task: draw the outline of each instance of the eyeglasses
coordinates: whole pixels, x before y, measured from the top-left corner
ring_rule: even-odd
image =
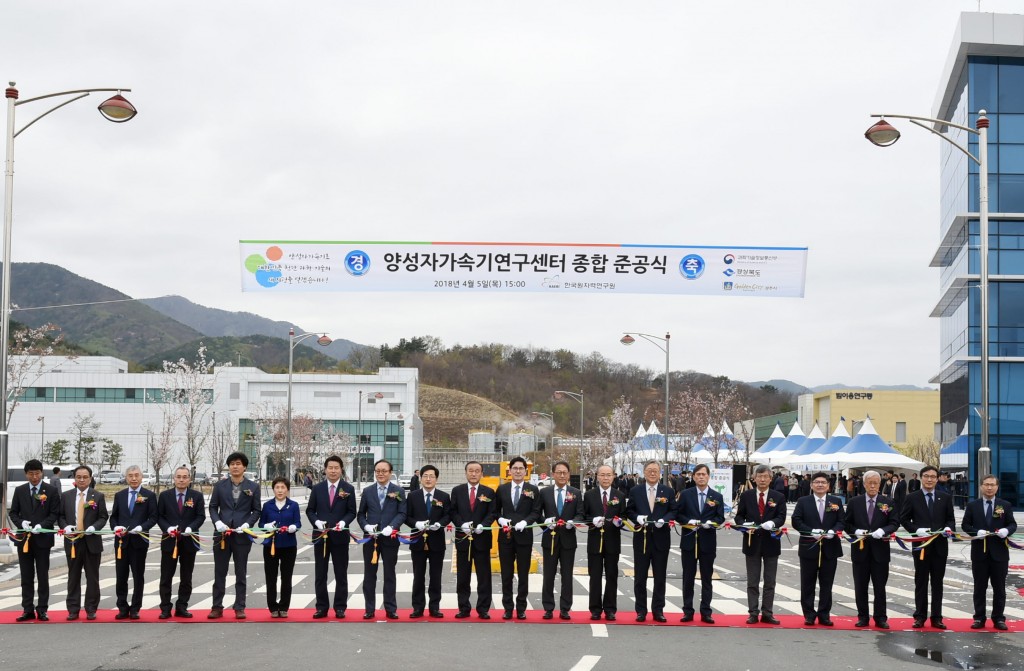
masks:
[[[376,474],[387,474],[391,472],[390,470],[383,470],[377,469],[373,472]]]

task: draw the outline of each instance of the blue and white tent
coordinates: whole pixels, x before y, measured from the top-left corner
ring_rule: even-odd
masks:
[[[778,447],[786,437],[782,430],[778,422],[768,440],[751,455],[751,458],[755,460],[769,453]]]
[[[789,466],[793,463],[814,452],[828,441],[816,423],[811,431],[802,445],[801,445],[788,456],[786,460],[785,465]]]
[[[832,455],[841,451],[852,440],[844,424],[840,423],[834,431],[831,437],[812,452],[797,458],[791,457],[787,464],[788,468],[793,469],[798,468],[805,471],[837,471],[837,461],[831,461]]]
[[[806,436],[798,423],[795,423],[786,439],[780,443],[772,450],[758,460],[762,463],[767,463],[773,465],[781,465],[785,463],[790,454],[801,446],[806,440]]]
[[[904,455],[893,448],[882,439],[874,428],[869,418],[867,418],[856,436],[839,452],[832,454],[829,460],[836,459],[838,470],[844,470],[849,468],[882,467],[904,468],[911,470],[920,470],[925,464]]]
[[[968,450],[969,440],[967,423],[965,422],[964,428],[958,437],[948,445],[941,449],[939,457],[940,467],[944,469],[951,468],[968,468]]]

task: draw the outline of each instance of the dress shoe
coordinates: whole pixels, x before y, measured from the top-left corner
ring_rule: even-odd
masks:
[[[486,620],[490,620],[491,618],[490,614],[486,611],[483,611],[478,613],[478,617],[481,619]]]
[[[880,629],[890,629],[890,626],[886,620],[882,620],[884,621],[876,621],[875,626]]]
[[[553,619],[553,611],[546,611],[543,615],[543,619],[545,620],[549,620]]]
[[[438,610],[434,609],[436,610],[430,610],[428,615],[432,618],[444,618],[444,614],[442,611]]]
[[[278,611],[278,617],[284,619],[288,618],[288,611],[286,610],[280,610],[282,611]]]
[[[280,618],[280,612],[275,610],[271,610],[273,611],[268,611],[270,612],[270,616],[272,619],[276,619]]]
[[[465,619],[469,617],[471,612],[467,611],[459,611],[454,617],[457,619]]]
[[[346,610],[344,609],[335,609],[335,617],[338,619],[345,619],[346,617]]]
[[[223,607],[212,607],[207,617],[209,619],[219,619],[223,617]]]
[[[820,624],[827,627],[833,627],[834,625],[833,621],[832,621],[828,618],[820,618],[819,616],[818,620],[819,624]]]
[[[193,619],[193,614],[184,607],[175,607],[174,616],[187,619]]]
[[[915,619],[912,625],[912,628],[917,629],[923,628],[925,621],[924,619]]]
[[[663,623],[667,622],[667,618],[661,613],[655,613],[653,616],[653,620],[656,622]]]
[[[680,620],[680,622],[691,622],[695,619],[693,614],[684,614],[684,615]]]
[[[167,610],[168,611],[161,611],[158,617],[160,620],[164,620],[172,618],[171,617],[171,611]]]
[[[50,620],[46,611],[41,611],[37,613],[37,619],[40,621],[46,622]]]
[[[607,613],[605,616],[606,621],[612,622],[616,621],[616,614],[612,613]]]
[[[700,619],[702,623],[709,624],[714,624],[715,622],[713,616],[709,615],[702,615]]]
[[[140,613],[137,611],[130,611],[129,614],[129,619],[132,620],[140,620]]]
[[[393,611],[387,611],[386,614],[386,618],[390,620],[395,620],[399,619],[397,612]]]
[[[117,620],[123,620],[128,619],[129,615],[130,614],[126,611],[120,611],[115,615],[114,619]]]
[[[569,611],[563,610],[561,610],[559,616],[560,620],[570,620],[571,618]]]
[[[779,625],[782,623],[772,615],[761,615],[761,622],[764,623],[774,625]]]
[[[641,622],[641,623],[646,621],[646,614],[638,614],[636,617],[636,622]]]
[[[757,624],[759,620],[757,615],[749,615],[746,621],[746,624]]]
[[[247,618],[246,613],[244,608],[235,608],[234,611],[236,620],[244,620]]]
[[[855,622],[854,626],[858,628],[863,628],[868,626],[869,624],[869,620],[867,619],[859,619]]]
[[[325,608],[321,610],[317,610],[313,615],[313,619],[324,619],[328,617],[328,612]]]
[[[505,620],[511,620],[513,616],[513,613],[511,609],[507,609],[503,611],[502,619]]]
[[[86,615],[86,619],[90,621],[92,621],[96,620],[97,616],[95,611],[91,611],[93,612],[87,612]]]
[[[815,623],[815,618],[805,618],[804,622],[805,626],[813,626]]]
[[[985,627],[985,623],[983,620],[979,620],[975,619],[970,626],[971,629],[982,629]]]
[[[592,613],[590,617],[591,622],[592,621],[598,621],[602,618],[600,613]]]
[[[417,619],[422,618],[424,614],[424,610],[415,610],[409,615],[410,619]]]
[[[375,611],[366,611],[368,612],[364,612],[363,619],[365,620],[369,620],[374,619],[375,615]]]
[[[931,618],[931,626],[936,629],[945,630],[949,628],[945,625],[941,618]]]
[[[79,613],[77,612],[69,612],[66,617],[67,622],[68,621],[74,621],[78,619],[79,617]]]
[[[1000,620],[993,623],[994,629],[1002,631],[1007,631],[1008,627],[1005,621]]]
[[[36,619],[36,616],[34,612],[30,612],[26,611],[16,618],[16,621],[19,622],[31,621]]]
[[[526,620],[527,616],[525,611],[517,611],[517,615],[516,616],[518,620]]]

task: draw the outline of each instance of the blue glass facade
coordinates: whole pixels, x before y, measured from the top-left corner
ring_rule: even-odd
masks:
[[[992,449],[992,469],[1000,479],[1001,495],[1020,508],[1024,499],[1024,279],[1024,58],[970,56],[954,87],[955,95],[943,119],[975,128],[978,110],[985,109],[991,122],[989,133],[989,313],[988,335],[990,360],[989,377],[990,445]],[[946,243],[935,264],[941,267],[940,285],[944,295],[955,296],[942,312],[940,333],[941,401],[944,446],[956,438],[966,421],[969,431],[969,480],[976,482],[976,450],[980,447],[981,419],[975,410],[980,404],[980,350],[981,338],[979,276],[979,166],[954,148],[942,142],[941,169],[941,233]],[[948,137],[978,155],[978,136],[948,127]],[[959,284],[965,289],[952,292]]]

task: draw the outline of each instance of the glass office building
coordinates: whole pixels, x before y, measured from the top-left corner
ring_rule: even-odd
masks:
[[[934,117],[974,128],[979,110],[985,110],[991,122],[989,133],[989,323],[987,327],[989,346],[989,441],[992,452],[992,471],[1000,478],[1000,494],[1018,507],[1024,505],[1024,274],[1024,15],[963,13],[942,80]],[[979,284],[979,166],[950,144],[941,141],[940,243],[931,265],[940,269],[940,299],[931,315],[940,318],[940,373],[931,381],[940,383],[943,446],[954,441],[967,423],[969,481],[977,480],[977,449],[981,446],[980,389],[980,361],[982,333]],[[978,156],[978,136],[947,126],[937,129]],[[972,483],[971,496],[978,495]]]

